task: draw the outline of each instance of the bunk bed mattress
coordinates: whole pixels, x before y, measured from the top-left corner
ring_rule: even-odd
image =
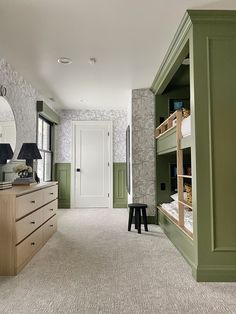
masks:
[[[183,119],[182,121],[181,128],[182,135],[183,137],[187,137],[187,136],[191,135],[191,116],[187,116],[189,117]]]
[[[174,201],[170,203],[165,203],[161,204],[161,207],[169,214],[175,219],[178,220],[178,202],[176,201]],[[188,211],[186,208],[184,216],[184,220],[185,228],[186,228],[191,232],[193,232],[193,215],[192,211]]]

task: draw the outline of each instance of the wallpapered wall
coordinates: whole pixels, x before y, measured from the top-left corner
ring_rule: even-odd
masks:
[[[52,109],[56,110],[55,105],[41,94],[16,71],[14,69],[5,59],[0,58],[0,84],[7,88],[7,99],[11,106],[15,117],[17,133],[16,146],[14,157],[15,160],[23,142],[36,142],[36,117],[37,119],[36,104],[36,100],[44,100]],[[125,133],[127,125],[127,112],[124,110],[80,110],[76,111],[72,110],[63,110],[58,112],[61,117],[61,124],[56,127],[56,141],[55,162],[71,162],[71,138],[72,136],[71,121],[77,121],[81,120],[85,121],[98,120],[96,121],[109,120],[113,120],[113,156],[114,162],[125,162]]]
[[[0,84],[7,88],[7,95],[6,97],[11,106],[13,113],[15,117],[17,134],[16,143],[16,148],[14,156],[14,160],[16,158],[23,142],[36,142],[36,100],[44,100],[49,106],[53,107],[52,103],[42,95],[29,83],[16,71],[13,68],[4,58],[0,58]]]
[[[148,206],[148,215],[155,215],[156,199],[156,182],[155,159],[155,140],[154,136],[155,124],[155,99],[153,93],[147,89],[138,89],[132,91],[132,160],[133,192],[133,201],[139,203],[146,203]]]
[[[72,121],[109,121],[109,120],[113,122],[113,162],[125,162],[126,158],[126,139],[127,117],[127,112],[124,110],[63,110],[59,112],[61,119],[60,125],[56,126],[55,139],[56,139],[55,158],[56,162],[66,163],[70,163],[72,159],[71,152],[72,130]]]

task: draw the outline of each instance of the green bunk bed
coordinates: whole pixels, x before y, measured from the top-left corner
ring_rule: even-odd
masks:
[[[235,159],[236,149],[234,135],[236,131],[235,117],[236,113],[235,97],[234,93],[236,72],[236,11],[206,10],[188,10],[183,19],[152,85],[151,89],[156,96],[156,163],[158,223],[165,233],[190,264],[194,278],[198,281],[236,281],[236,210],[235,175],[236,177]],[[183,102],[183,107],[188,107],[190,110],[191,132],[184,137],[181,131],[182,117],[180,123],[176,123],[176,116],[182,114],[180,110],[175,111],[173,105],[177,101]],[[172,203],[174,194],[177,194],[178,211],[177,216],[167,211],[164,204]],[[185,220],[185,213],[187,209],[192,214],[192,229],[186,227]],[[185,198],[185,186],[191,186],[191,205]]]

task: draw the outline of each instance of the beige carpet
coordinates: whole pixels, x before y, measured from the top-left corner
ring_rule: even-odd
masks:
[[[0,313],[32,314],[37,313],[81,313],[85,314],[96,313],[104,314],[109,313],[115,314],[124,313],[130,314],[161,313],[236,313],[236,283],[197,283],[192,279],[190,267],[157,226],[150,226],[150,232],[139,235],[135,231],[127,233],[127,211],[123,209],[83,209],[81,210],[59,210],[59,221],[58,232],[53,237],[17,277],[0,278]]]

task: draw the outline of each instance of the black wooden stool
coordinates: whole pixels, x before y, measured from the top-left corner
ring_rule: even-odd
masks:
[[[147,221],[147,217],[146,212],[147,204],[133,203],[132,204],[128,204],[129,210],[129,216],[128,227],[128,231],[131,231],[131,226],[133,217],[134,209],[135,211],[135,229],[138,229],[138,233],[141,233],[141,212],[142,210],[143,222],[145,230],[146,231],[148,231]]]

